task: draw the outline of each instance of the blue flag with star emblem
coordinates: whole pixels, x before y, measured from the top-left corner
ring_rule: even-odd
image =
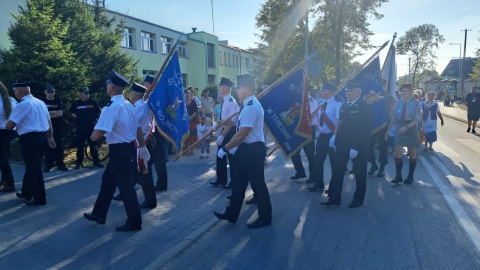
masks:
[[[157,126],[156,132],[160,132],[164,137],[172,143],[173,148],[177,153],[181,153],[182,144],[189,135],[189,123],[188,114],[185,102],[184,91],[182,80],[182,74],[177,53],[174,53],[171,58],[149,98],[148,103],[150,109],[154,115]]]

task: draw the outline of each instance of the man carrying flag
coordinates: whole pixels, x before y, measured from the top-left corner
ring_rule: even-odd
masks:
[[[152,125],[153,119],[148,106],[143,99],[143,95],[147,89],[143,86],[135,82],[134,82],[130,90],[130,102],[133,102],[135,115],[140,125],[147,149],[151,153],[153,153],[153,149],[152,138],[154,126]],[[134,183],[140,184],[142,188],[145,197],[145,201],[140,204],[140,208],[155,208],[157,204],[153,181],[152,168],[153,162],[151,158],[148,162],[144,161],[138,154],[135,163],[134,161],[133,175]],[[122,200],[122,195],[120,193],[112,198],[115,200]]]
[[[324,163],[328,155],[330,162],[331,170],[333,173],[334,167],[335,150],[329,146],[329,142],[333,135],[337,124],[338,123],[340,110],[342,103],[334,98],[336,87],[328,83],[324,83],[320,90],[321,92],[321,96],[325,101],[318,111],[318,120],[319,118],[318,130],[319,134],[317,139],[315,161],[314,167],[316,168],[315,177],[310,179],[316,184],[309,188],[309,191],[322,191],[325,189],[324,180]]]
[[[230,80],[226,78],[222,78],[218,86],[219,94],[223,96],[223,101],[221,109],[221,114],[220,116],[221,120],[217,122],[219,124],[224,123],[220,134],[217,139],[216,143],[218,146],[218,150],[222,149],[230,140],[234,135],[236,131],[236,127],[237,115],[231,119],[226,123],[223,122],[238,111],[238,104],[234,97],[231,95],[231,91],[233,84]],[[230,187],[230,185],[227,185],[227,157],[228,157],[230,164],[230,175],[231,181],[233,178],[232,165],[233,157],[227,154],[227,156],[217,157],[216,164],[216,170],[217,178],[215,182],[210,182],[211,185],[217,186],[221,185],[225,187]]]

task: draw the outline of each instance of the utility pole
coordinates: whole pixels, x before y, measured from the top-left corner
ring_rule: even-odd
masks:
[[[215,30],[214,17],[213,4],[213,0],[211,0],[212,17],[213,31],[213,35],[215,35]]]
[[[460,30],[465,32],[464,48],[464,52],[462,62],[462,69],[461,67],[462,72],[461,77],[460,92],[463,97],[464,89],[464,78],[463,74],[464,72],[463,70],[465,66],[466,49],[467,43],[467,32],[472,30],[467,28],[463,30]]]

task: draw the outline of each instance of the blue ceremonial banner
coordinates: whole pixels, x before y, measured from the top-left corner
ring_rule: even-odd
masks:
[[[181,153],[181,149],[183,142],[189,135],[189,123],[187,110],[185,102],[181,71],[177,53],[174,53],[166,67],[148,100],[148,104],[154,115],[157,124],[157,128],[164,137],[171,142],[177,153]]]
[[[264,110],[264,122],[268,130],[276,144],[286,158],[290,158],[297,151],[307,143],[311,141],[310,117],[310,113],[308,98],[308,86],[305,79],[304,69],[300,68],[273,88],[259,100]]]

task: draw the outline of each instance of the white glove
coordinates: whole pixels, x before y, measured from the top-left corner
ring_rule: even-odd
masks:
[[[144,162],[148,162],[150,160],[150,156],[151,157],[149,152],[148,149],[144,146],[139,148],[140,156],[144,161]]]
[[[217,153],[217,156],[220,158],[222,158],[228,153],[224,151],[222,147]]]
[[[353,149],[351,149],[350,152],[350,159],[355,159],[357,157],[358,153],[359,152]]]
[[[234,155],[237,150],[238,150],[238,146],[236,147],[235,147],[229,150],[228,151],[229,154]]]
[[[330,147],[334,148],[335,146],[335,141],[336,135],[333,135],[330,140],[329,143],[329,147]]]
[[[221,145],[223,143],[224,137],[225,136],[221,135],[217,138],[216,143],[217,145]]]
[[[211,132],[215,131],[218,125],[218,122],[215,122],[211,128],[210,128],[208,132]]]

